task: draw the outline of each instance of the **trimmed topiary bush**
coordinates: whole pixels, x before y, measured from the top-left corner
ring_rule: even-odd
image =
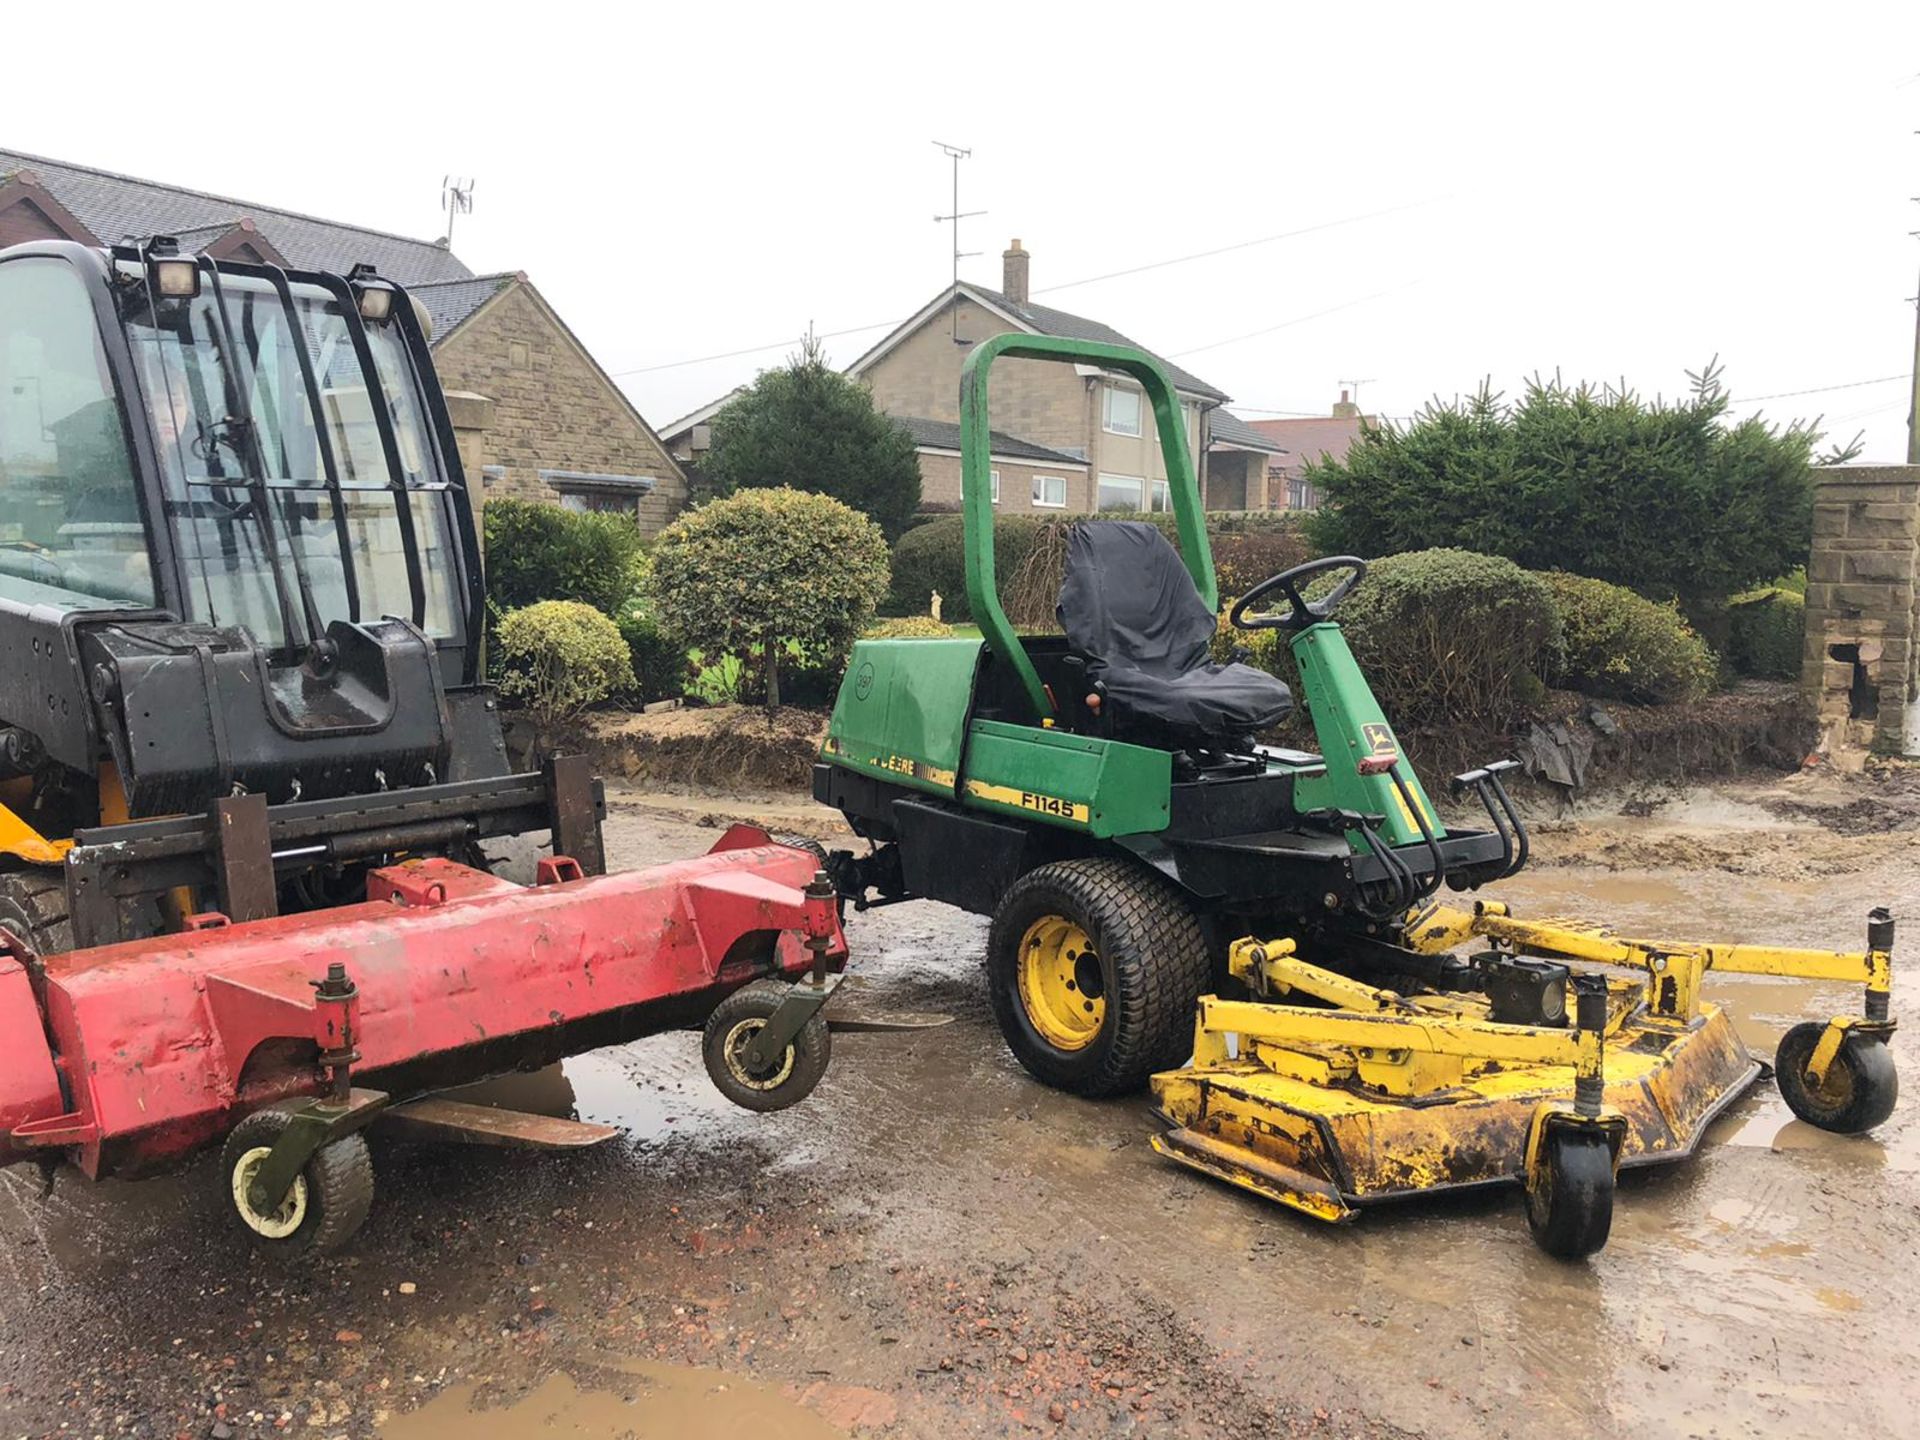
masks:
[[[754,488],[703,504],[664,529],[654,543],[653,599],[663,631],[685,647],[701,649],[709,664],[734,655],[764,676],[768,708],[780,706],[781,667],[836,673],[888,587],[888,550],[879,526],[859,512],[832,497],[784,488]]]
[[[1715,647],[1676,602],[1654,602],[1630,589],[1587,577],[1550,573],[1542,576],[1553,590],[1561,616],[1562,643],[1550,660],[1547,676],[1555,685],[1592,695],[1641,703],[1676,703],[1698,699],[1715,689],[1722,671]],[[1724,615],[1724,606],[1708,606],[1703,613]]]
[[[634,682],[628,646],[614,622],[593,607],[574,601],[547,600],[507,613],[499,621],[497,641],[504,665],[499,690],[508,698],[519,699],[542,728],[551,727]]]
[[[603,513],[569,511],[559,506],[501,498],[489,501],[483,510],[487,596],[503,612],[546,600],[571,600],[589,605],[606,615],[616,615],[645,580],[645,541],[631,519]]]
[[[1671,604],[1659,605],[1617,584],[1553,571],[1539,577],[1551,590],[1561,623],[1561,642],[1549,656],[1545,677],[1550,684],[1595,696],[1639,703],[1666,703],[1697,699],[1712,690],[1719,670],[1713,652]]]
[[[1755,678],[1796,680],[1801,672],[1805,632],[1805,594],[1786,587],[1773,587],[1737,597],[1730,604],[1728,660],[1736,674]]]
[[[1559,641],[1559,625],[1550,590],[1541,578],[1502,558],[1445,548],[1393,555],[1372,563],[1366,578],[1335,615],[1386,714],[1398,725],[1470,720],[1507,722],[1537,685],[1543,659]]]

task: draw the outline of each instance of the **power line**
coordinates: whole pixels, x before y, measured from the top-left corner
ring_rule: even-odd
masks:
[[[1166,358],[1177,359],[1268,335],[1289,327],[1354,307],[1410,287],[1419,281],[1410,281],[1401,285],[1343,302],[1337,305],[1286,320],[1265,328],[1208,344],[1170,353]]]
[[[1890,376],[1811,388],[1787,392],[1776,392],[1768,395],[1735,397],[1728,402],[1734,404],[1749,404],[1767,400],[1830,392],[1906,380],[1910,377],[1905,374]]]
[[[1126,269],[1036,289],[1033,294],[1046,294],[1234,252],[1438,203],[1447,197],[1443,196],[1338,219],[1187,255],[1170,258]],[[693,358],[610,372],[614,379],[747,356],[785,348],[795,343],[795,336],[763,344]],[[895,326],[904,320],[890,320],[819,334],[818,339],[837,338]]]
[[[1191,261],[1213,257],[1427,206],[1439,203],[1449,197],[1441,196],[1381,209],[1190,254],[1037,289],[1034,294],[1051,293],[1117,278],[1121,278]]]

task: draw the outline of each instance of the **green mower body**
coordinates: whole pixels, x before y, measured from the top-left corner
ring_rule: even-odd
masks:
[[[1443,826],[1335,623],[1303,613],[1289,638],[1318,751],[1259,744],[1251,733],[1207,733],[1132,720],[1115,701],[1102,702],[1099,661],[1061,635],[1017,635],[999,603],[994,572],[987,412],[989,367],[1000,356],[1057,360],[1130,375],[1150,398],[1167,467],[1176,529],[1185,605],[1214,612],[1219,602],[1198,485],[1173,386],[1156,360],[1130,348],[1011,333],[983,342],[969,356],[962,377],[963,497],[968,596],[983,638],[866,640],[855,645],[814,774],[813,792],[874,846],[867,856],[835,855],[836,882],[861,907],[923,897],[1001,919],[1023,881],[1051,867],[1093,866],[1134,898],[1143,895],[1182,920],[1182,944],[1205,946],[1205,962],[1185,956],[1173,1017],[1153,1023],[1187,1031],[1199,990],[1223,973],[1226,941],[1243,934],[1315,934],[1320,956],[1348,953],[1357,967],[1417,961],[1380,936],[1441,883],[1468,889],[1512,872],[1524,860],[1525,838],[1495,768],[1461,777],[1485,802],[1490,828],[1450,831]],[[1086,944],[1059,949],[1059,965],[1084,964],[1083,949],[1105,956],[1115,946],[1086,929]],[[1041,1075],[1092,1094],[1103,1086]],[[1021,937],[997,937],[992,943],[1019,948]]]

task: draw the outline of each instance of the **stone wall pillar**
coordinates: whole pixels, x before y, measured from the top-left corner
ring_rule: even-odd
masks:
[[[1803,684],[1817,706],[1830,751],[1868,749],[1888,754],[1913,753],[1920,735],[1920,657],[1914,648],[1920,636],[1920,466],[1829,467],[1815,471],[1813,536],[1808,575]]]
[[[486,463],[486,440],[493,423],[495,404],[489,397],[466,391],[447,391],[444,397],[476,515],[484,503],[483,471]]]

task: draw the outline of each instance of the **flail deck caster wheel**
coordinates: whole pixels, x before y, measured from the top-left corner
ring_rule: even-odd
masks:
[[[1775,1081],[1783,1098],[1796,1117],[1821,1129],[1840,1134],[1859,1134],[1884,1122],[1894,1110],[1898,1094],[1897,1069],[1891,1050],[1881,1039],[1850,1034],[1845,1037],[1821,1084],[1816,1087],[1808,1080],[1805,1069],[1827,1026],[1816,1021],[1794,1025],[1781,1040],[1775,1056]]]
[[[721,1093],[738,1106],[758,1112],[780,1111],[810,1095],[827,1069],[830,1057],[830,1035],[824,1015],[816,1011],[804,1024],[798,1034],[770,1064],[760,1069],[748,1064],[748,1051],[754,1038],[783,1001],[790,986],[778,980],[758,980],[731,995],[718,1006],[706,1022],[703,1039],[703,1057],[708,1074]]]
[[[1528,1182],[1526,1215],[1534,1241],[1547,1253],[1563,1260],[1578,1260],[1601,1250],[1609,1237],[1616,1180],[1610,1148],[1605,1136],[1561,1130],[1542,1137],[1539,1173]]]
[[[292,1120],[286,1112],[269,1109],[250,1115],[231,1132],[222,1151],[223,1174],[236,1223],[261,1250],[282,1259],[337,1251],[362,1227],[370,1212],[374,1187],[373,1167],[364,1137],[354,1132],[324,1146],[305,1164],[279,1208],[267,1213],[256,1208],[247,1194],[254,1176]]]

